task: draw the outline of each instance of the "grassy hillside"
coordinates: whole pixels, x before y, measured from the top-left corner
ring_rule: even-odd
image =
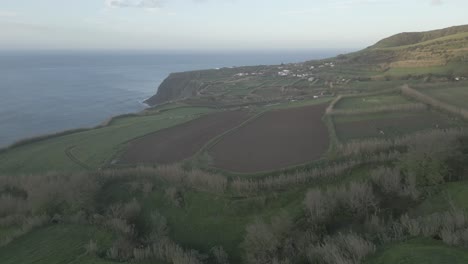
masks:
[[[464,25],[462,26],[456,26],[443,29],[435,30],[424,32],[410,32],[400,33],[390,37],[384,39],[375,44],[372,48],[388,48],[402,46],[412,45],[437,39],[442,38],[448,36],[456,35],[460,33],[468,33],[468,25]]]

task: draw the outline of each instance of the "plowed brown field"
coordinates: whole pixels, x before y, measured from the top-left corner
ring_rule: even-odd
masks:
[[[130,142],[129,146],[119,160],[119,163],[128,164],[163,164],[174,163],[189,158],[199,150],[211,139],[226,131],[239,125],[249,117],[248,111],[236,110],[238,111],[226,111],[207,115],[180,125],[159,131],[136,140]]]
[[[327,151],[329,144],[329,138],[328,131],[325,125],[321,120],[327,106],[326,104],[322,104],[290,109],[272,111],[266,113],[242,127],[226,135],[215,145],[208,151],[212,157],[215,167],[234,172],[249,173],[275,170],[291,166],[306,163],[318,159]]]

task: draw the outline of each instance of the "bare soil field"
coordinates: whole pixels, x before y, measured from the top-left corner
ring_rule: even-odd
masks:
[[[218,168],[234,172],[245,173],[249,173],[269,171],[310,162],[318,159],[327,151],[329,144],[329,138],[328,131],[321,119],[328,104],[321,104],[297,108],[271,111],[266,113],[242,127],[226,135],[215,145],[208,151],[213,160],[213,165]]]
[[[127,164],[165,164],[174,163],[189,158],[199,150],[211,139],[222,133],[239,125],[249,117],[249,112],[240,110],[234,111],[227,111],[210,114],[177,126],[162,130],[135,140],[131,142],[126,150],[120,158],[118,163]]]

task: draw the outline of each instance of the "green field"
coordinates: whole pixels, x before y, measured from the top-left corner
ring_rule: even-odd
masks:
[[[450,247],[439,241],[428,239],[416,239],[389,246],[378,251],[376,255],[368,259],[364,264],[441,264],[459,264],[468,263],[468,253],[467,249]]]
[[[49,139],[14,148],[5,153],[0,153],[0,170],[3,174],[10,173],[22,173],[54,171],[77,171],[85,169],[67,156],[67,152],[89,168],[94,169],[104,166],[112,160],[113,156],[121,150],[129,140],[194,119],[203,114],[215,111],[209,108],[193,108],[179,108],[147,116],[127,117],[114,120],[110,125],[106,127]]]
[[[334,116],[333,120],[337,136],[340,141],[345,142],[351,140],[369,138],[392,138],[420,131],[439,128],[440,129],[464,126],[464,123],[458,119],[435,111],[419,111],[415,112],[408,112],[404,113],[396,112],[385,113],[367,114],[348,116]]]
[[[110,246],[113,236],[92,226],[72,225],[55,225],[38,229],[15,240],[6,246],[0,248],[0,263],[5,264],[31,263],[44,264],[72,264],[85,263],[100,264],[113,263],[86,255],[85,245],[92,239],[96,241],[100,251],[104,250]]]
[[[452,63],[442,66],[420,67],[398,67],[392,68],[385,73],[386,75],[395,76],[420,75],[436,74],[441,75],[464,75],[468,72],[468,67],[466,63]]]
[[[395,105],[409,103],[414,102],[409,99],[401,95],[397,94],[381,94],[383,95],[378,95],[358,97],[346,97],[342,99],[335,105],[335,109],[370,109],[378,107]]]
[[[420,204],[410,212],[413,215],[417,216],[430,214],[435,212],[439,212],[444,210],[453,206],[460,208],[464,210],[468,210],[468,181],[462,181],[464,182],[449,183],[442,186],[437,190],[437,194],[434,195]]]
[[[432,86],[424,87],[417,90],[421,92],[430,96],[434,98],[458,107],[468,109],[468,83],[464,82],[464,83],[457,84],[459,83],[453,84],[454,83],[443,85]]]

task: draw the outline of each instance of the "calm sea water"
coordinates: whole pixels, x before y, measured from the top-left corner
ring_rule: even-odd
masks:
[[[0,52],[0,147],[6,146],[20,139],[74,128],[94,126],[113,116],[143,110],[146,106],[141,102],[156,93],[159,85],[169,73],[190,70],[233,66],[287,63],[329,57],[344,52],[335,50],[321,50],[307,52],[229,53],[175,53],[171,54],[155,53],[144,53],[52,52]]]

